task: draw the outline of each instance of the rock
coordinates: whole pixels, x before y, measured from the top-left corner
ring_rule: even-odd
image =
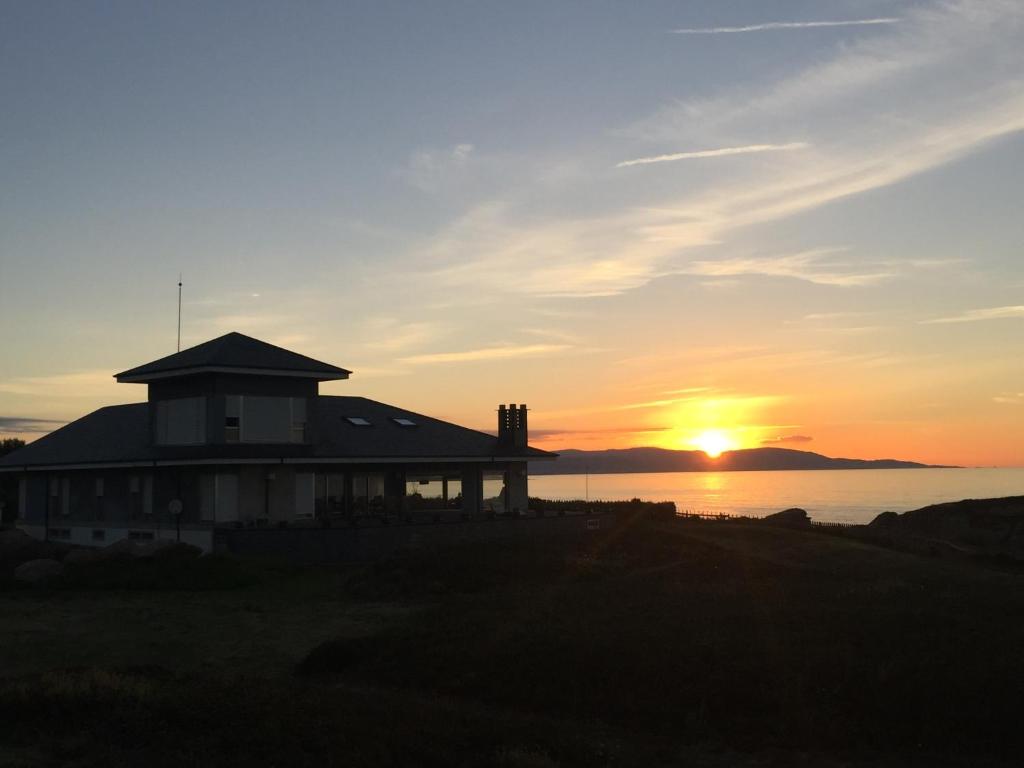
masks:
[[[896,525],[900,522],[900,516],[895,512],[891,511],[887,511],[879,514],[868,524],[870,528],[890,528]]]
[[[810,519],[806,510],[799,508],[790,508],[767,516],[762,520],[766,524],[784,527],[801,528],[810,526]]]
[[[135,556],[145,558],[155,556],[165,549],[175,544],[175,542],[165,539],[155,539],[141,544],[136,544]]]
[[[105,547],[101,551],[103,559],[120,557],[133,558],[140,556],[140,547],[132,540],[125,538],[117,541]]]
[[[23,563],[14,570],[14,577],[17,581],[37,586],[50,582],[62,574],[64,567],[59,561],[50,559],[35,559]]]
[[[62,561],[67,565],[78,565],[96,562],[102,559],[103,555],[99,550],[84,548],[75,548],[68,552]]]

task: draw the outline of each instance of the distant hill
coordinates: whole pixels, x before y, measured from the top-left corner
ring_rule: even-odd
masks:
[[[926,468],[932,465],[890,459],[868,460],[828,457],[817,453],[779,448],[759,448],[728,451],[713,459],[701,451],[674,450],[650,447],[593,451],[569,449],[559,451],[560,457],[553,461],[530,462],[529,471],[533,475],[575,474],[712,471],[863,469]]]

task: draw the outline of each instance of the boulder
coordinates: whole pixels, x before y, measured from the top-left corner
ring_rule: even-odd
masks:
[[[175,542],[167,539],[156,539],[144,542],[136,545],[135,556],[146,558],[155,556],[165,549],[175,544]]]
[[[765,524],[783,527],[801,528],[809,526],[811,521],[806,510],[799,508],[790,508],[767,516],[762,520]]]
[[[900,523],[900,516],[895,512],[891,511],[887,511],[879,514],[867,525],[871,528],[892,528]]]
[[[131,540],[126,538],[117,541],[105,547],[101,551],[103,559],[112,558],[134,558],[140,556],[140,546]]]
[[[59,561],[50,559],[34,559],[21,564],[14,571],[14,579],[20,582],[36,586],[45,584],[57,578],[62,574],[64,567]]]
[[[63,560],[64,564],[69,565],[78,565],[91,563],[102,559],[103,555],[99,550],[88,548],[76,548],[69,551]]]

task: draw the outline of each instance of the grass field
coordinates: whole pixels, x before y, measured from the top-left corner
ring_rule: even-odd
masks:
[[[1024,688],[1024,594],[1022,577],[955,561],[904,554],[837,537],[751,525],[634,519],[584,538],[506,542],[419,553],[362,568],[307,568],[206,558],[162,565],[139,561],[83,566],[54,587],[41,590],[4,586],[0,601],[0,765],[437,765],[553,766],[636,765],[1012,765],[1024,747],[1016,713]]]

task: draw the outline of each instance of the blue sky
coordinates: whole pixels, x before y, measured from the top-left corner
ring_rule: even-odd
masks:
[[[335,386],[486,428],[497,401],[527,400],[548,447],[657,444],[685,447],[706,430],[724,430],[737,446],[793,436],[824,452],[984,463],[1021,463],[1006,428],[1024,426],[1020,355],[1023,222],[1018,211],[1024,167],[1024,5],[1018,2],[847,2],[242,3],[6,3],[0,10],[0,297],[6,318],[0,337],[0,429],[32,437],[23,419],[68,420],[105,403],[140,399],[139,389],[112,383],[109,374],[174,350],[176,276],[184,272],[186,345],[236,329],[354,369],[353,380]]]

